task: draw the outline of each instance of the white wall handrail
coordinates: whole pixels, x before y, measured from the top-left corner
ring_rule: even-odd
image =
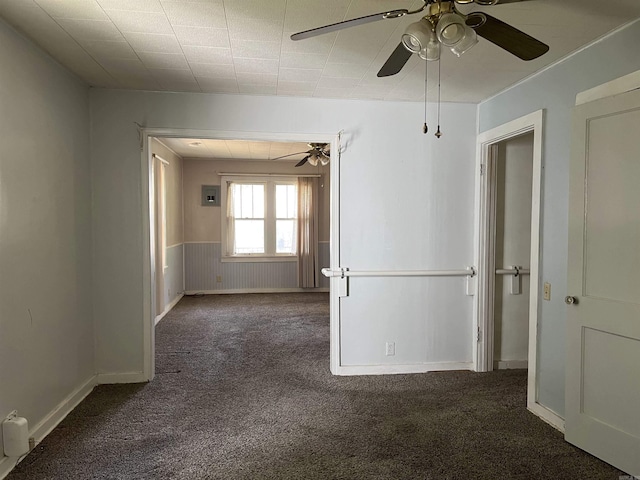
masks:
[[[531,270],[527,269],[519,268],[515,268],[513,269],[497,269],[495,273],[496,273],[496,275],[529,275]]]
[[[324,267],[321,271],[324,276],[329,277],[339,277],[343,278],[348,277],[474,277],[476,273],[475,267],[469,267],[466,269],[462,270],[412,270],[404,271],[400,270],[394,271],[354,271],[344,268],[337,270],[332,270]]]

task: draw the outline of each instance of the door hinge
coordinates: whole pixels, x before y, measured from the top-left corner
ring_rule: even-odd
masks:
[[[479,328],[477,331],[477,342],[481,342],[481,331]]]
[[[480,167],[480,175],[483,176],[485,172],[485,164],[481,164]]]

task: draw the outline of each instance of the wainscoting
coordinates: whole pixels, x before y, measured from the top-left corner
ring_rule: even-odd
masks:
[[[184,268],[184,244],[178,244],[167,248],[166,256],[167,266],[164,272],[165,277],[164,278],[164,303],[165,307],[171,304],[175,300],[177,296],[183,292],[184,288],[183,276]]]
[[[253,290],[260,291],[275,289],[294,289],[298,288],[297,279],[297,262],[285,262],[241,263],[237,262],[221,263],[221,245],[218,241],[209,243],[184,243],[185,291],[190,292],[249,291]],[[321,268],[328,267],[330,255],[328,242],[320,242],[319,247],[319,260]],[[320,288],[329,288],[329,279],[320,275]],[[221,281],[217,281],[219,276]]]

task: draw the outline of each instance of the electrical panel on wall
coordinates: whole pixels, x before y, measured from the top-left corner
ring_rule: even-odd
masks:
[[[202,206],[220,206],[220,185],[202,185]]]

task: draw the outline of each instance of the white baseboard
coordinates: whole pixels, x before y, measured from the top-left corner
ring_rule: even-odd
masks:
[[[165,315],[171,311],[179,301],[183,298],[184,294],[182,293],[181,293],[168,305],[162,313],[155,318],[155,325],[156,325],[163,319]]]
[[[75,407],[91,393],[96,384],[96,376],[92,376],[69,395],[29,431],[29,437],[33,437],[37,446]],[[3,457],[0,461],[0,480],[6,477],[17,464],[19,460],[15,457]]]
[[[364,375],[406,374],[425,373],[435,371],[468,370],[473,370],[473,362],[433,362],[435,363],[411,364],[370,365],[360,366],[339,366],[332,374],[341,376]]]
[[[12,457],[0,457],[0,480],[4,479],[13,469],[17,464],[16,458]]]
[[[528,369],[528,360],[507,360],[503,361],[494,361],[494,370],[513,369]]]
[[[530,402],[527,406],[528,410],[559,431],[563,433],[565,432],[565,422],[563,418],[556,413],[540,404],[536,402],[532,404]]]
[[[125,373],[101,373],[96,375],[96,385],[111,384],[141,383],[147,382],[148,380],[145,376],[143,372],[129,372]]]
[[[238,289],[216,290],[200,290],[186,291],[185,295],[205,294],[206,295],[235,294],[265,293],[327,293],[331,290],[328,288],[257,288],[255,289]]]

